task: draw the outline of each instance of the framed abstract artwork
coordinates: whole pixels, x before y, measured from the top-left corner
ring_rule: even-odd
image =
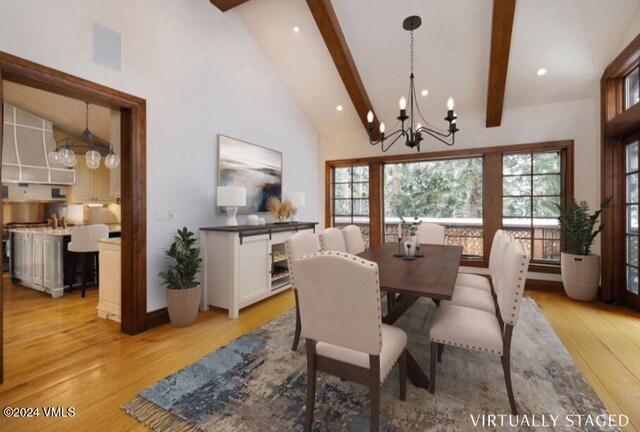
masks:
[[[219,134],[218,139],[218,186],[244,186],[247,190],[247,205],[238,209],[238,214],[247,214],[259,212],[266,212],[266,203],[269,197],[275,196],[282,200],[282,153],[277,151]],[[218,206],[217,213],[224,213],[224,209]]]

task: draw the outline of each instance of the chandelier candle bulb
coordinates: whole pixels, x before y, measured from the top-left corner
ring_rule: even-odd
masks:
[[[455,103],[453,98],[451,97],[450,96],[447,102],[447,107],[449,111],[452,111],[454,109],[454,105]]]
[[[380,123],[380,125],[379,130],[381,134],[384,134],[386,128],[384,122]]]
[[[399,102],[399,106],[400,110],[405,110],[407,105],[407,101],[405,97],[404,96],[400,98]]]
[[[367,115],[367,122],[369,123],[373,123],[374,117],[374,115],[372,111],[369,111]]]

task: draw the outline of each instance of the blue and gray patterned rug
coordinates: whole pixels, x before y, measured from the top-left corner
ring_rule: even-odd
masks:
[[[408,383],[407,402],[399,401],[397,365],[383,386],[381,421],[384,431],[469,430],[475,429],[498,430],[517,425],[514,430],[533,430],[545,422],[548,430],[605,430],[599,426],[589,426],[588,421],[607,411],[533,300],[526,298],[514,336],[511,365],[514,390],[520,413],[520,417],[510,417],[500,358],[447,346],[437,370],[437,383],[435,396]],[[296,353],[290,350],[296,314],[291,310],[254,331],[243,336],[140,392],[137,396],[121,406],[127,413],[156,431],[285,431],[303,429],[305,400],[306,360],[303,342]],[[369,389],[319,373],[314,431],[365,431],[369,424]],[[429,356],[428,328],[435,311],[433,303],[425,299],[416,303],[396,324],[408,333],[410,350],[427,371]],[[575,427],[581,420],[583,427]]]

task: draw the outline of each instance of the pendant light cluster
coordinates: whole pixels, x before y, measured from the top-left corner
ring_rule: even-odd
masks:
[[[86,105],[85,130],[79,135],[64,138],[56,142],[56,148],[49,153],[48,158],[49,162],[53,164],[61,164],[66,167],[73,168],[77,163],[77,159],[72,147],[79,148],[89,148],[85,156],[87,168],[94,169],[99,168],[102,157],[100,151],[107,154],[104,161],[105,166],[109,169],[117,168],[120,162],[119,156],[114,153],[112,144],[92,134],[88,126],[89,103],[85,101]]]
[[[401,124],[400,128],[390,133],[386,133],[386,128],[383,122],[379,124],[379,131],[380,139],[374,140],[372,136],[374,129],[374,114],[370,110],[367,115],[367,124],[371,145],[380,145],[384,153],[397,141],[403,136],[405,139],[405,145],[420,152],[420,144],[425,133],[451,147],[455,141],[455,133],[459,130],[456,125],[457,117],[454,108],[454,100],[450,97],[447,102],[447,114],[444,119],[448,124],[448,128],[444,130],[430,126],[425,119],[416,100],[416,92],[414,82],[414,42],[413,31],[421,26],[421,18],[417,16],[410,16],[403,21],[403,28],[410,32],[410,75],[409,102],[404,96],[400,98],[399,103],[400,112],[397,118]]]

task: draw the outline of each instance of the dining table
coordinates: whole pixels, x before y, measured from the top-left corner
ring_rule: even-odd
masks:
[[[437,303],[441,300],[451,300],[459,268],[462,251],[462,246],[421,244],[419,248],[420,257],[409,258],[403,257],[398,257],[399,248],[397,243],[386,243],[366,250],[357,256],[378,264],[380,289],[392,295],[393,301],[391,306],[382,320],[384,324],[393,324],[421,298],[431,298]],[[416,386],[428,389],[429,385],[429,378],[413,355],[407,350],[407,375]]]

